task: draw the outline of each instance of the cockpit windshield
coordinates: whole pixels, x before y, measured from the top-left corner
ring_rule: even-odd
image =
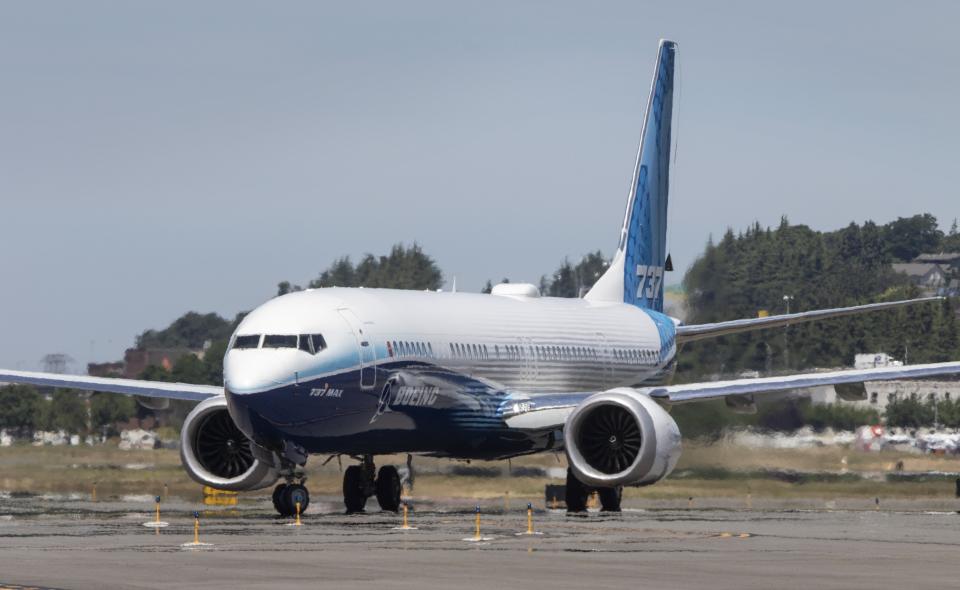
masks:
[[[269,334],[263,336],[259,335],[241,335],[236,337],[232,349],[255,349],[259,348],[270,349],[292,348],[301,350],[310,354],[316,354],[328,347],[321,334],[281,335]]]
[[[261,336],[259,334],[255,335],[241,335],[236,337],[233,347],[235,349],[253,349],[258,348]]]
[[[264,335],[263,348],[297,348],[297,335],[268,335]]]

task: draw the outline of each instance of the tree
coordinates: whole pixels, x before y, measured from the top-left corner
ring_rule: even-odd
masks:
[[[600,251],[585,254],[576,265],[572,265],[568,259],[564,260],[555,272],[551,274],[549,279],[545,276],[541,277],[541,293],[551,296],[573,298],[582,297],[604,273],[609,264]]]
[[[419,245],[415,243],[409,247],[399,244],[392,247],[389,255],[377,257],[367,253],[355,267],[348,256],[339,258],[307,286],[311,288],[334,287],[372,287],[419,290],[437,290],[442,284],[443,275],[433,259],[424,253]]]
[[[87,430],[87,413],[85,401],[79,392],[71,390],[55,390],[50,406],[49,427],[53,430],[62,430],[69,434],[78,434]]]
[[[229,339],[222,339],[213,342],[211,346],[205,351],[203,360],[206,376],[204,383],[214,385],[223,385],[223,362],[227,349],[229,343]]]
[[[579,285],[575,270],[568,260],[564,260],[562,264],[552,276],[547,295],[554,297],[558,297],[575,298],[579,296]]]
[[[208,384],[210,377],[210,372],[205,362],[196,356],[191,354],[187,354],[182,356],[176,360],[171,371],[171,380],[175,382],[198,384]]]
[[[44,400],[33,386],[25,385],[11,385],[0,388],[0,427],[16,431],[21,435],[29,435],[35,430],[41,409]]]
[[[928,213],[924,213],[907,218],[900,218],[884,226],[884,235],[888,252],[894,259],[905,262],[911,261],[921,253],[938,251],[944,238],[943,232],[938,229],[936,217]]]
[[[298,285],[293,285],[288,281],[283,281],[278,283],[277,296],[281,296],[293,292],[301,291],[303,289]]]
[[[885,421],[888,426],[907,428],[917,428],[933,424],[935,414],[933,405],[912,397],[908,397],[892,401],[887,405],[885,413]]]
[[[137,339],[137,348],[188,348],[192,350],[200,350],[206,342],[229,337],[236,325],[214,313],[201,314],[194,312],[188,312],[176,320],[163,330],[146,330]]]
[[[907,299],[918,296],[918,289],[891,268],[892,251],[902,252],[916,236],[905,235],[911,230],[936,240],[936,219],[928,215],[919,215],[880,227],[870,221],[860,225],[852,223],[834,232],[817,232],[805,226],[791,226],[784,218],[776,229],[764,228],[755,223],[739,234],[729,229],[717,245],[710,241],[684,277],[689,323],[694,324],[753,317],[762,310],[772,314],[786,312],[783,297],[789,295],[792,311],[847,306],[881,300]],[[812,367],[833,367],[852,364],[855,353],[883,350],[903,360],[909,348],[910,360],[920,362],[943,357],[952,340],[953,319],[931,304],[805,324],[783,329],[758,331],[687,345],[679,358],[678,381],[697,381],[719,373],[735,374],[745,369],[766,371],[768,365],[785,369],[788,350],[791,370]]]
[[[109,434],[116,434],[114,426],[117,422],[122,422],[127,420],[136,413],[136,403],[133,398],[124,395],[107,393],[98,393],[90,396],[90,405],[91,423],[94,429],[106,429]]]
[[[958,221],[956,217],[952,223],[948,234],[944,238],[940,248],[943,252],[960,252],[960,230],[958,230]]]
[[[804,421],[818,432],[828,428],[835,430],[853,431],[862,426],[879,423],[879,415],[872,409],[859,407],[852,404],[836,403],[828,405],[807,403],[803,410]]]

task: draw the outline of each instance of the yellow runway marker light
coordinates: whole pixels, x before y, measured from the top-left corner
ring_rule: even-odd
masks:
[[[181,547],[185,549],[190,549],[208,547],[213,544],[200,542],[199,537],[199,512],[193,512],[194,520],[194,534],[193,541],[191,542],[181,544]]]
[[[402,526],[394,527],[393,530],[417,530],[417,527],[413,527],[409,525],[409,519],[408,515],[409,509],[407,502],[404,502],[402,507],[403,509],[403,515]]]
[[[518,536],[531,536],[542,535],[542,533],[534,530],[533,523],[533,510],[532,503],[528,503],[527,508],[527,531],[515,534]]]
[[[157,529],[167,527],[168,523],[160,520],[160,507],[161,497],[156,495],[155,500],[155,519],[152,521],[143,523],[143,526],[156,528]]]
[[[487,541],[492,540],[492,537],[485,537],[481,535],[481,510],[478,504],[475,509],[475,532],[473,537],[469,537],[462,540],[469,542],[476,542]]]

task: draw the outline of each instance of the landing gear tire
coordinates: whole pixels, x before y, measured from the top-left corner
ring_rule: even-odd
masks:
[[[399,473],[396,467],[392,466],[385,466],[380,468],[375,484],[377,501],[381,509],[385,511],[397,512],[400,507],[402,487]]]
[[[344,473],[343,486],[343,494],[345,507],[348,514],[359,512],[363,512],[367,501],[366,484],[363,469],[360,465],[354,465],[347,467]]]
[[[621,512],[622,487],[620,486],[610,488],[598,488],[598,493],[601,505],[601,512]]]
[[[310,502],[309,493],[306,487],[301,484],[288,484],[281,494],[282,502],[286,510],[288,510],[287,515],[295,515],[297,512],[297,505],[299,502],[299,513],[302,514],[306,512]]]
[[[273,506],[280,516],[289,516],[289,513],[285,511],[285,508],[282,501],[283,492],[287,489],[287,484],[278,484],[275,488],[272,494],[272,498]]]
[[[587,511],[587,501],[589,493],[589,489],[577,479],[568,467],[567,473],[566,486],[566,504],[568,513],[582,513]]]

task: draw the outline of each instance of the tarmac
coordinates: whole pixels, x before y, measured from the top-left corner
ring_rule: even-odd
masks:
[[[722,588],[955,588],[960,577],[960,517],[949,500],[936,503],[902,501],[879,510],[872,502],[829,503],[798,508],[757,500],[751,509],[724,500],[669,503],[627,508],[622,513],[569,516],[561,510],[534,510],[535,535],[516,535],[527,530],[525,503],[514,501],[508,509],[501,499],[484,502],[481,512],[481,542],[473,542],[475,512],[469,500],[417,501],[409,517],[414,530],[395,530],[402,517],[374,510],[365,514],[345,515],[337,498],[316,498],[299,526],[274,516],[268,499],[243,499],[238,507],[204,508],[175,498],[162,503],[161,519],[170,525],[156,530],[142,525],[155,518],[152,496],[135,496],[96,502],[77,496],[0,496],[0,589],[32,586],[61,589],[164,588],[417,588],[688,588],[700,590]],[[200,546],[183,546],[193,541],[193,510],[200,510]]]

